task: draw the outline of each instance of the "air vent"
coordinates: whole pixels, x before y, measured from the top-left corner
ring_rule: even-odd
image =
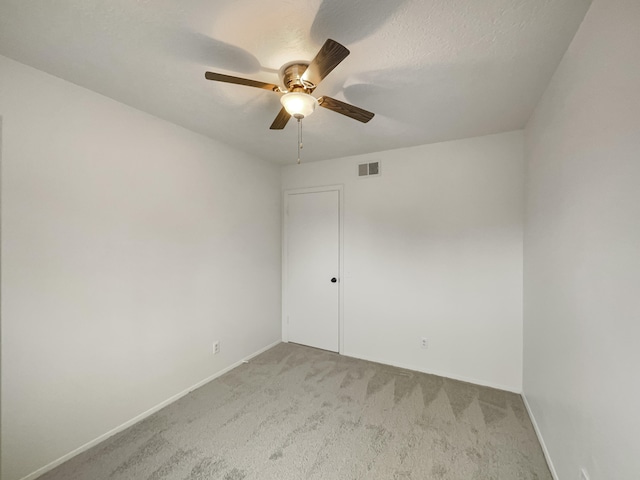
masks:
[[[376,162],[366,163],[358,165],[358,177],[375,176],[380,176],[380,168],[379,163],[377,160]]]

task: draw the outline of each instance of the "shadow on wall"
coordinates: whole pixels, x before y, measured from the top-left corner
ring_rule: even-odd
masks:
[[[442,135],[454,128],[463,126],[470,136],[477,136],[478,124],[490,126],[485,133],[508,130],[509,125],[525,123],[528,113],[535,103],[537,92],[528,92],[526,101],[522,101],[522,89],[511,89],[509,93],[501,90],[501,78],[507,73],[514,83],[525,85],[534,67],[523,62],[503,62],[428,64],[396,69],[372,71],[357,75],[357,82],[343,87],[342,92],[347,102],[352,103],[408,125],[419,124],[434,135]],[[482,96],[477,95],[478,87],[484,92]],[[512,92],[521,92],[514,99]],[[513,104],[522,106],[514,111]],[[425,127],[425,115],[429,124]]]
[[[188,30],[182,30],[172,29],[165,37],[167,41],[165,47],[167,51],[179,58],[184,59],[203,65],[245,74],[262,71],[273,72],[278,71],[263,67],[255,56],[241,48],[213,38],[199,32]]]
[[[329,37],[346,44],[354,43],[374,33],[393,15],[406,0],[381,0],[374,2],[345,2],[341,0],[323,0],[314,19],[310,34],[312,40],[321,46]],[[165,49],[180,58],[209,66],[245,74],[263,71],[277,74],[277,70],[263,67],[255,56],[241,48],[210,37],[197,31],[172,29],[163,37],[167,39]]]
[[[312,40],[321,46],[329,37],[346,44],[354,43],[374,33],[393,15],[406,0],[383,0],[371,3],[358,1],[347,3],[342,0],[323,0],[314,19],[310,34]],[[278,69],[263,67],[257,57],[243,48],[230,44],[194,30],[171,28],[161,37],[165,39],[164,49],[179,59],[186,60],[206,66],[244,74],[253,74],[259,72],[278,73]]]
[[[350,1],[338,0],[323,0],[317,13],[311,28],[311,37],[314,42],[321,44],[329,37],[347,45],[363,39],[377,31],[407,0]]]

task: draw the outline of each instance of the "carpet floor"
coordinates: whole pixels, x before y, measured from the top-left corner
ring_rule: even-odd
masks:
[[[173,480],[301,480],[410,479],[485,480],[553,480],[520,396],[507,392],[347,357],[298,345],[282,343],[211,382],[135,425],[41,476],[40,480],[160,479]]]

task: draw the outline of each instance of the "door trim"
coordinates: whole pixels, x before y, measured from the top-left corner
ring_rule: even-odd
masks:
[[[287,252],[288,248],[287,241],[288,213],[289,196],[298,194],[337,191],[339,199],[338,206],[339,230],[339,261],[338,304],[338,327],[339,337],[338,341],[339,349],[338,353],[343,354],[344,328],[344,228],[344,186],[340,184],[338,185],[333,185],[284,190],[283,194],[282,223],[282,300],[282,341],[288,344],[288,314],[287,291],[287,281],[288,261]]]

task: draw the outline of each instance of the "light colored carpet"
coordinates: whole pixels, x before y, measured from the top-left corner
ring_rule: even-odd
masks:
[[[255,480],[345,479],[552,480],[521,398],[515,394],[356,359],[293,344],[280,344],[137,424],[42,476],[41,480],[159,479],[182,480]]]

